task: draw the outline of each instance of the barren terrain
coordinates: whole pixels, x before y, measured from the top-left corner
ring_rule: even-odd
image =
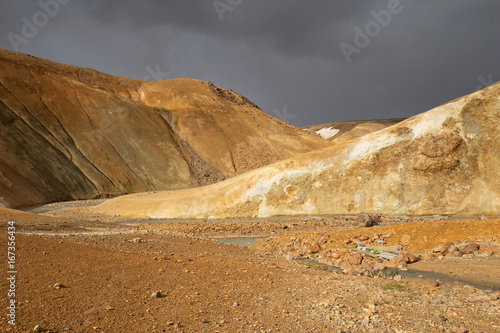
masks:
[[[0,49],[0,252],[4,254],[0,299],[5,312],[0,323],[0,332],[431,332],[500,332],[500,143],[498,127],[500,116],[500,82],[411,118],[320,125],[307,128],[307,132],[268,115],[242,95],[210,83],[186,78],[148,82],[110,76],[93,70],[60,64]],[[7,312],[15,313],[15,326],[8,323]],[[14,301],[15,311],[5,307]],[[5,207],[23,207],[22,211]]]
[[[17,280],[18,324],[14,329],[3,320],[0,324],[1,332],[32,332],[37,325],[45,332],[329,332],[495,332],[500,329],[500,288],[478,289],[463,283],[439,282],[431,278],[369,277],[331,272],[318,265],[288,259],[279,247],[294,238],[314,238],[325,231],[331,236],[328,246],[333,248],[353,236],[392,232],[389,245],[400,243],[401,237],[408,233],[412,240],[407,247],[408,251],[424,252],[443,242],[467,240],[500,242],[500,224],[498,220],[447,220],[433,221],[430,217],[421,222],[408,223],[414,218],[384,217],[382,226],[363,229],[357,228],[353,217],[297,218],[195,222],[183,221],[167,224],[147,224],[100,215],[86,216],[78,210],[60,210],[38,215],[2,209],[0,215],[2,222],[2,239],[6,238],[5,221],[15,220],[17,227]],[[473,275],[476,281],[493,278],[498,287],[498,252],[489,257],[449,258],[434,262],[426,269],[445,270],[449,274]],[[250,247],[225,244],[210,239],[224,237],[271,236]],[[1,293],[3,301],[6,294],[4,282]],[[2,241],[2,253],[6,251],[6,242]],[[5,269],[0,277],[5,281]]]
[[[271,116],[240,94],[217,86],[212,83],[191,79],[174,79],[157,82],[147,82],[108,75],[91,69],[60,64],[12,51],[0,50],[0,207],[20,207],[66,200],[104,198],[131,193],[147,191],[181,189],[216,183],[229,177],[302,153],[327,146],[331,143]]]

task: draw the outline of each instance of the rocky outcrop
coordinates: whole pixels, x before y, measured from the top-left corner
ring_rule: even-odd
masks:
[[[179,218],[211,218],[290,215],[355,214],[362,212],[370,214],[396,214],[419,215],[435,214],[456,215],[500,215],[500,135],[498,130],[500,115],[500,84],[498,83],[482,90],[456,100],[377,132],[279,162],[204,188],[117,198],[97,207],[100,212],[122,215]]]

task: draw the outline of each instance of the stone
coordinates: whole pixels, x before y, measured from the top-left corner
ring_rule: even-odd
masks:
[[[131,242],[136,243],[141,243],[144,241],[140,238],[135,238],[131,240],[133,241]]]
[[[157,299],[165,296],[160,292],[162,291],[156,291],[151,294],[151,298]]]
[[[453,242],[449,242],[445,244],[441,247],[440,252],[440,253],[444,255],[445,254],[447,253],[449,248],[455,244]]]
[[[384,263],[376,263],[373,268],[371,272],[372,272],[372,276],[378,276],[385,267]]]
[[[320,247],[318,243],[316,242],[311,243],[313,244],[308,245],[308,252],[313,253],[318,253],[320,251]]]
[[[53,288],[58,290],[64,287],[61,283],[55,283],[53,287]]]
[[[330,257],[333,259],[339,259],[340,257],[341,256],[337,253],[332,253]]]
[[[203,322],[201,323],[208,323],[210,322],[206,319],[204,317],[201,321]]]
[[[373,218],[373,217],[366,213],[362,213],[358,214],[355,221],[359,227],[370,227],[376,224],[376,219]]]
[[[352,253],[347,256],[347,260],[350,261],[348,262],[354,265],[359,265],[362,263],[363,259],[362,255],[358,253]]]
[[[440,253],[441,251],[442,246],[438,246],[438,247],[433,249],[432,252],[435,253]]]
[[[461,327],[462,328],[458,328],[457,333],[467,333],[470,331],[466,329]]]
[[[400,252],[397,257],[397,261],[400,263],[410,263],[410,264],[415,262],[419,260],[411,253],[407,252]]]
[[[369,237],[365,235],[361,236],[360,239],[359,237],[360,241],[365,241],[369,239]]]
[[[33,333],[39,333],[43,332],[43,331],[39,325],[36,325],[33,330]]]
[[[463,254],[471,254],[479,250],[479,245],[474,243],[475,244],[469,244],[461,248],[460,251]]]

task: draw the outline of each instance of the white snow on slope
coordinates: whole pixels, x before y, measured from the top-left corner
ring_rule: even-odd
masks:
[[[326,140],[334,136],[341,130],[337,129],[332,128],[334,127],[329,127],[327,128],[323,128],[319,130],[315,131],[315,133],[319,135],[324,139]]]

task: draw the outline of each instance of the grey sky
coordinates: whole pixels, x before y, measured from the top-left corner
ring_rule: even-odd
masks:
[[[345,120],[405,117],[414,115],[471,92],[484,83],[500,80],[500,19],[500,2],[496,0],[399,0],[370,1],[218,0],[219,14],[212,0],[140,0],[103,1],[99,0],[41,0],[42,3],[63,3],[52,17],[39,13],[43,10],[38,1],[3,1],[0,13],[0,48],[14,49],[7,35],[13,33],[25,39],[17,45],[19,51],[63,63],[92,68],[115,75],[143,79],[151,68],[170,73],[168,78],[189,77],[212,82],[245,95],[267,112],[280,117],[298,126]],[[40,27],[34,36],[22,35],[25,22],[35,23],[36,18]],[[356,28],[369,28],[369,44],[362,38],[355,44]],[[348,62],[341,48],[341,42],[357,48]],[[378,23],[371,11],[389,13],[392,17],[380,16]]]

